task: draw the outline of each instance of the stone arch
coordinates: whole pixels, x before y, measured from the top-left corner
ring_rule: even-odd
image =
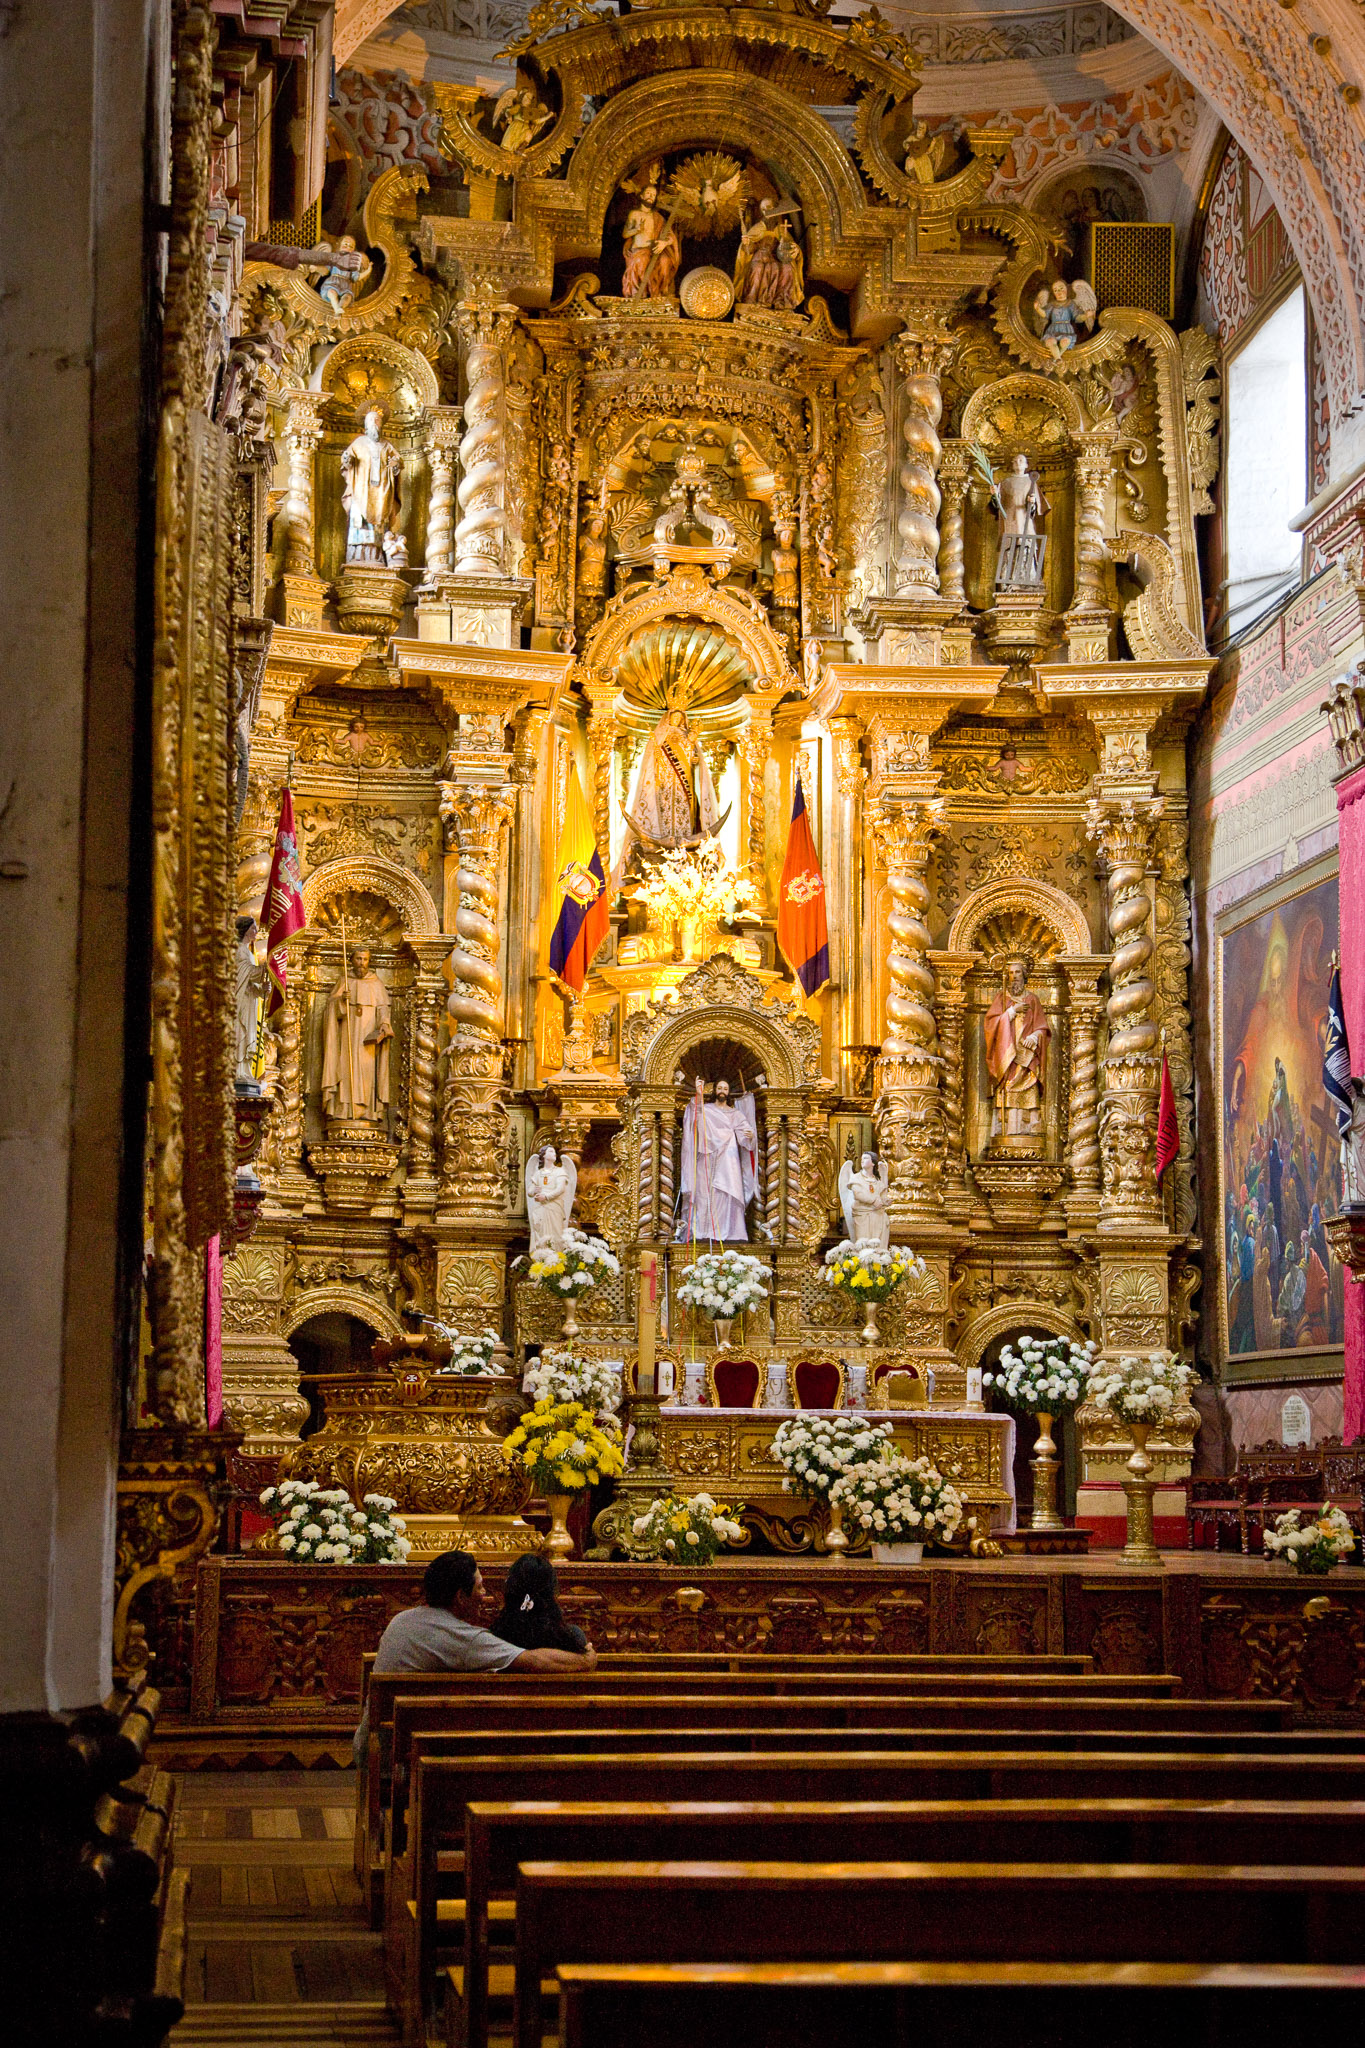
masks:
[[[1026,909],[1041,917],[1058,938],[1060,955],[1091,955],[1093,949],[1088,921],[1079,906],[1060,889],[1038,880],[1000,879],[982,885],[967,897],[952,923],[947,942],[947,951],[970,952],[976,934],[989,917],[1013,909]]]
[[[992,1343],[1013,1328],[1023,1331],[1034,1325],[1048,1335],[1083,1344],[1087,1341],[1085,1333],[1075,1321],[1052,1306],[1027,1300],[998,1305],[985,1312],[968,1327],[956,1347],[957,1360],[966,1370],[976,1367]]]
[[[357,855],[339,858],[312,871],[303,884],[303,899],[310,924],[322,903],[344,890],[366,891],[382,896],[400,911],[407,936],[440,936],[441,926],[435,903],[419,876],[382,856]]]
[[[346,1314],[377,1330],[379,1337],[397,1340],[403,1336],[403,1328],[397,1316],[371,1293],[359,1287],[338,1283],[311,1289],[294,1297],[283,1315],[282,1333],[286,1340],[307,1322],[318,1316],[328,1314]]]

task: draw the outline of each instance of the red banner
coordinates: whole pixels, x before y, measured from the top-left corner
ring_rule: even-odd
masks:
[[[291,792],[287,786],[283,790],[271,872],[259,922],[267,935],[267,969],[270,980],[265,1015],[272,1016],[283,1007],[287,986],[287,939],[306,925]]]

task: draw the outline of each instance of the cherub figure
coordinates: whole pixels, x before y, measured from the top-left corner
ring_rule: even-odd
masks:
[[[1060,278],[1038,291],[1033,303],[1035,329],[1049,354],[1055,359],[1076,346],[1082,330],[1087,334],[1093,328],[1098,309],[1097,298],[1091,286],[1081,278],[1070,283]]]
[[[502,126],[501,147],[510,154],[518,154],[527,148],[553,117],[551,112],[528,86],[516,83],[503,90],[494,107],[493,120],[495,128]]]
[[[320,295],[334,313],[339,314],[347,310],[359,293],[372,272],[372,261],[357,248],[355,238],[347,233],[339,238],[329,257],[329,266],[319,281],[317,288]]]

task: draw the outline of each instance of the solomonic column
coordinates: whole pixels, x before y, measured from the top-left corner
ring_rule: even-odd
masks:
[[[452,986],[446,1003],[452,1029],[443,1107],[441,1197],[463,1216],[503,1217],[505,1206],[505,1114],[502,1099],[504,1012],[502,980],[498,969],[503,835],[512,820],[516,799],[512,784],[470,779],[441,784],[441,813],[457,862],[454,943],[448,959]]]
[[[1071,662],[1108,661],[1112,613],[1110,592],[1111,576],[1105,529],[1105,516],[1111,479],[1114,431],[1107,425],[1083,435],[1075,456],[1076,519],[1073,600],[1066,617],[1068,636],[1068,657]]]
[[[934,833],[941,828],[942,798],[890,795],[877,798],[870,822],[878,858],[886,873],[891,903],[887,918],[889,987],[886,1005],[886,1030],[877,1064],[876,1115],[880,1150],[890,1169],[894,1214],[899,1222],[928,1221],[941,1217],[944,1138],[939,1086],[940,1055],[934,1010],[935,979],[929,957],[932,936],[924,917],[932,897],[926,877]]]
[[[425,416],[427,453],[430,477],[430,488],[425,555],[424,585],[431,586],[453,573],[455,560],[454,544],[455,464],[463,414],[459,406],[440,405],[429,408]]]
[[[1103,1181],[1100,1223],[1112,1227],[1162,1225],[1162,1207],[1156,1179],[1155,1147],[1160,1078],[1159,1029],[1154,1013],[1152,903],[1147,873],[1153,857],[1155,831],[1164,807],[1160,795],[1134,792],[1132,784],[1111,793],[1102,783],[1087,812],[1088,833],[1101,845],[1108,868],[1108,926],[1113,949],[1109,964],[1108,1041],[1103,1067],[1103,1091],[1098,1118]]]
[[[897,591],[904,594],[939,591],[939,515],[941,495],[937,478],[943,449],[937,430],[942,414],[941,376],[954,349],[954,338],[934,325],[920,332],[910,329],[895,342],[895,357],[903,378],[904,410],[900,429],[904,444],[900,472],[902,506],[898,521],[900,542],[896,568]]]
[[[515,308],[502,302],[495,287],[482,286],[457,307],[457,327],[465,346],[464,434],[459,447],[461,478],[458,493],[460,516],[455,532],[456,572],[459,576],[500,577],[504,574],[505,391],[504,356],[515,322]]]
[[[328,402],[327,394],[303,390],[292,392],[288,397],[285,436],[289,452],[288,484],[284,513],[286,537],[284,571],[282,579],[284,624],[297,627],[320,629],[327,586],[317,575],[315,544],[314,454],[323,437],[323,411]]]

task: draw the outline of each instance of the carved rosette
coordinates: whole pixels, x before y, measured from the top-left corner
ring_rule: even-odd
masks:
[[[943,412],[940,378],[954,347],[951,338],[935,332],[924,337],[905,335],[896,343],[896,359],[904,380],[904,411],[901,428],[904,448],[900,472],[902,506],[898,521],[900,548],[897,563],[897,588],[938,591],[939,513],[941,498],[937,475],[943,449],[937,430]]]
[[[425,584],[433,584],[440,576],[452,574],[454,567],[454,517],[455,495],[454,470],[463,414],[461,407],[444,405],[429,408],[426,415],[426,448],[430,477],[430,489],[425,556]]]
[[[880,1148],[890,1167],[894,1214],[901,1220],[935,1215],[941,1205],[943,1134],[937,1074],[941,1064],[933,1006],[935,986],[929,959],[931,935],[924,916],[932,899],[926,876],[934,833],[941,828],[943,800],[882,798],[877,803],[871,821],[878,857],[886,872],[891,902],[887,920],[889,934],[887,1028],[877,1065],[877,1116]]]
[[[1127,794],[1093,799],[1087,813],[1088,831],[1103,847],[1109,870],[1109,931],[1114,950],[1110,961],[1109,1030],[1099,1128],[1104,1184],[1103,1221],[1160,1221],[1161,1207],[1155,1176],[1155,1142],[1159,1083],[1158,1028],[1153,1016],[1151,905],[1147,882],[1155,829],[1164,808],[1161,797]]]
[[[456,568],[459,575],[496,576],[503,574],[505,441],[504,430],[504,353],[515,323],[515,309],[501,302],[491,288],[484,287],[457,308],[457,327],[465,348],[464,434],[459,449],[461,480],[458,491],[460,518],[455,532]]]

